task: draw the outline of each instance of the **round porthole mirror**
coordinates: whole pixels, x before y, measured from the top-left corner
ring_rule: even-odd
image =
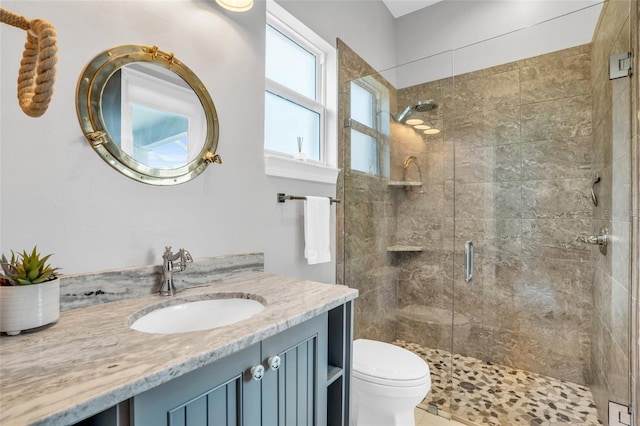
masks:
[[[216,111],[212,99],[201,81],[190,69],[171,54],[160,51],[156,46],[125,45],[110,49],[98,55],[85,67],[79,79],[76,94],[76,107],[82,131],[95,151],[110,165],[124,175],[141,182],[154,185],[173,185],[183,183],[200,174],[211,163],[221,163],[221,159],[216,153],[219,129]]]

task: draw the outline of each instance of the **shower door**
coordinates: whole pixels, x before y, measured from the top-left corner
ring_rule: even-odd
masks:
[[[451,139],[453,171],[449,187],[453,201],[454,262],[452,275],[453,313],[451,412],[455,417],[478,424],[547,424],[550,420],[571,424],[594,425],[607,416],[608,400],[626,405],[630,403],[629,365],[631,185],[631,78],[609,80],[609,55],[631,51],[630,16],[630,2],[606,2],[593,42],[533,57],[522,58],[514,51],[513,61],[477,70],[478,59],[553,32],[559,23],[550,21],[454,51],[454,72],[450,116],[445,116],[445,140]],[[469,240],[474,246],[473,278],[466,281],[467,249]],[[608,247],[597,246],[598,236],[608,235]],[[601,5],[573,13],[594,13]]]

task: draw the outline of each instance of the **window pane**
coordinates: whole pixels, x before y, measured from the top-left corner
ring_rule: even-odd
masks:
[[[351,129],[351,169],[360,171],[376,175],[378,174],[377,145],[376,139],[370,136],[357,131],[358,130]]]
[[[267,26],[266,37],[266,56],[265,61],[266,73],[266,77],[283,85],[311,99],[317,100],[316,95],[316,56],[282,34],[271,26]]]
[[[361,123],[371,128],[374,128],[373,111],[374,98],[372,93],[359,85],[352,82],[351,85],[351,117]]]
[[[298,152],[298,145],[297,138],[302,136],[303,140],[302,152],[306,154],[307,159],[320,161],[320,114],[269,92],[265,92],[265,149],[291,154]]]

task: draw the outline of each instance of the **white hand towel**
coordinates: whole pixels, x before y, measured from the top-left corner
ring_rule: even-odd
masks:
[[[331,260],[330,243],[330,199],[326,197],[319,197],[307,196],[304,205],[304,224],[305,246],[305,257],[310,265],[320,263],[328,262]]]

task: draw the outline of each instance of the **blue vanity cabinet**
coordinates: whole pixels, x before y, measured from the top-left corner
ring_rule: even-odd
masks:
[[[192,426],[221,425],[225,426],[248,425],[260,425],[260,414],[255,412],[255,407],[260,407],[260,383],[251,379],[250,374],[251,367],[260,364],[260,343],[250,347],[135,396],[131,404],[131,424],[137,426]]]
[[[132,423],[136,426],[219,426],[284,426],[325,425],[327,421],[327,341],[328,315],[325,313],[206,366],[202,367],[134,397],[131,406]],[[260,365],[264,367],[262,379],[258,381],[252,377],[252,368]]]

